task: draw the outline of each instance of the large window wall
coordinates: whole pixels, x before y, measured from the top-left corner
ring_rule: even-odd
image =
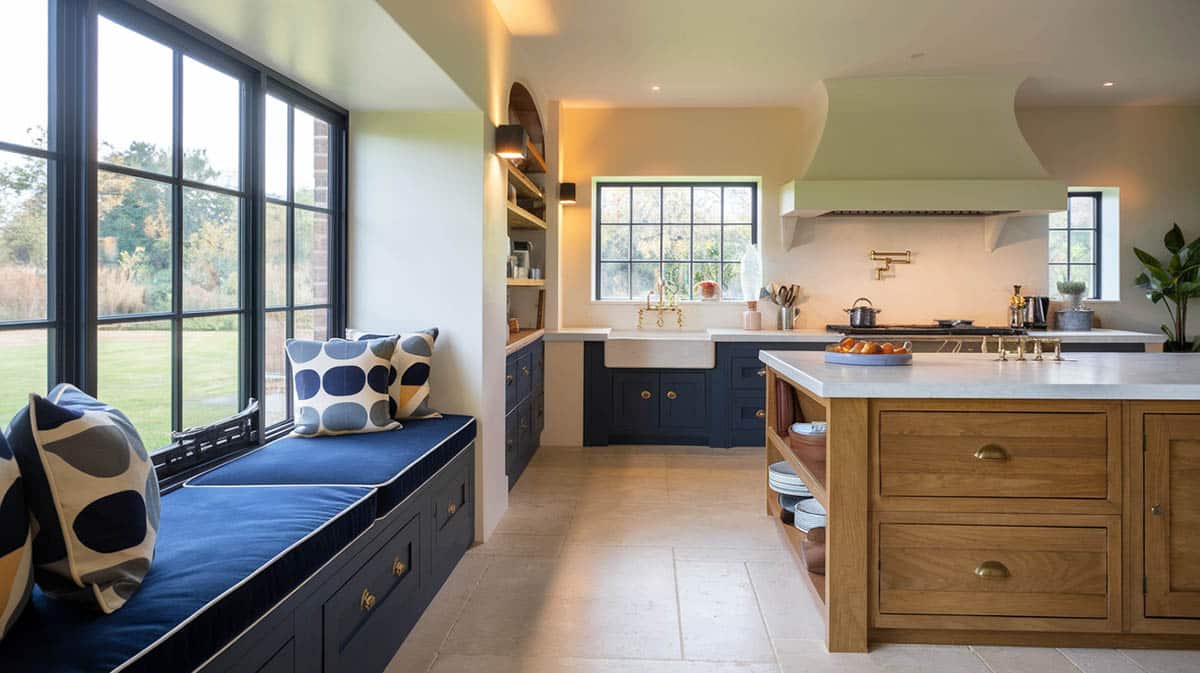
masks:
[[[343,330],[345,112],[144,2],[136,1],[26,0],[0,4],[0,59],[23,67],[5,69],[6,104],[0,107],[0,373],[4,378],[0,416],[12,416],[31,391],[42,392],[55,381],[71,381],[127,412],[151,449],[168,445],[171,431],[208,423],[238,411],[251,397],[263,399],[266,423],[282,430],[290,417],[282,348],[286,336],[326,338]]]

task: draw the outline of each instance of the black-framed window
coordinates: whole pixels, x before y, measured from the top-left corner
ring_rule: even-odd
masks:
[[[58,339],[55,294],[56,263],[54,222],[58,187],[57,170],[61,160],[54,125],[54,77],[51,67],[51,5],[45,0],[5,3],[0,9],[0,60],[7,65],[4,79],[4,102],[0,107],[0,380],[0,423],[4,423],[27,402],[29,391],[43,391],[56,375],[54,340]]]
[[[743,182],[599,182],[596,187],[595,206],[594,298],[601,300],[640,300],[654,289],[656,273],[660,274],[669,291],[683,300],[694,299],[693,286],[702,281],[714,281],[721,285],[723,296],[741,297],[741,260],[747,248],[757,242],[757,184]]]
[[[344,330],[346,112],[143,0],[24,0],[0,5],[0,53],[12,67],[5,76],[6,102],[0,114],[0,287],[0,375],[5,376],[0,411],[6,420],[28,396],[58,381],[69,381],[127,412],[151,449],[167,445],[172,430],[208,423],[235,412],[253,396],[271,405],[268,369],[282,358],[282,341],[271,331],[272,307],[286,311],[285,334],[328,336]],[[267,165],[277,149],[268,138],[271,101],[285,105],[290,134],[297,119],[309,130],[285,141],[286,193],[268,193],[277,169]],[[287,430],[289,412],[268,414],[269,435]],[[275,264],[281,229],[284,243],[282,274]],[[288,287],[282,305],[273,294],[281,283]],[[282,207],[282,226],[269,220]]]
[[[1101,191],[1073,192],[1068,194],[1066,210],[1049,215],[1049,288],[1057,295],[1057,283],[1064,280],[1081,281],[1087,285],[1085,296],[1094,299],[1101,297]]]

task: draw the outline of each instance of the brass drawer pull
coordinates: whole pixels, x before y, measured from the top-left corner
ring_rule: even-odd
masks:
[[[982,460],[995,461],[1006,461],[1009,457],[1007,451],[1002,447],[997,444],[989,443],[979,448],[974,454],[975,458]]]
[[[454,503],[450,503],[447,508],[448,515],[454,515],[457,510],[457,505]]]
[[[522,374],[526,376],[530,376],[530,368],[528,367],[523,367],[522,370]]]
[[[360,607],[363,612],[370,612],[375,607],[377,599],[374,595],[370,593],[368,589],[363,589],[360,600]]]
[[[506,385],[512,385],[514,381],[514,376],[512,375],[506,375]]]
[[[1002,562],[989,560],[981,563],[977,566],[974,572],[978,577],[986,579],[1002,579],[1007,578],[1011,575],[1008,569]]]
[[[647,400],[651,399],[652,395],[650,391],[646,390],[642,390],[640,395],[643,400]]]
[[[762,419],[766,417],[766,413],[764,409],[760,409],[755,412],[755,417],[759,419]]]
[[[766,368],[762,368],[758,370],[757,370],[756,374],[760,377],[765,377],[767,372]]]
[[[1156,504],[1151,506],[1150,511],[1152,515],[1157,516],[1161,516],[1163,513],[1163,509],[1160,504]]]
[[[392,570],[393,576],[402,577],[407,570],[407,565],[398,557],[393,559]]]
[[[675,391],[667,391],[666,396],[669,400],[673,400],[677,399],[678,395]]]

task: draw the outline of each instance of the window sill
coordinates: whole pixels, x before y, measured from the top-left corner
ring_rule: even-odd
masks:
[[[735,300],[731,299],[727,300],[724,299],[716,301],[688,300],[680,300],[679,306],[690,307],[712,305],[724,305],[728,306],[739,305],[744,305],[747,300],[739,299]],[[593,305],[632,306],[646,306],[646,300],[601,300],[591,299],[588,304]]]

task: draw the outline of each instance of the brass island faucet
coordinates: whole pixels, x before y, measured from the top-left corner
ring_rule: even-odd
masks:
[[[655,269],[655,289],[647,292],[646,305],[638,308],[637,328],[642,330],[644,317],[647,312],[657,312],[656,326],[660,328],[664,327],[664,313],[675,312],[677,328],[682,329],[684,325],[684,318],[683,311],[678,302],[678,292],[672,291],[669,301],[665,298],[666,287],[661,275],[661,270]],[[651,296],[658,294],[657,304],[651,305]]]

